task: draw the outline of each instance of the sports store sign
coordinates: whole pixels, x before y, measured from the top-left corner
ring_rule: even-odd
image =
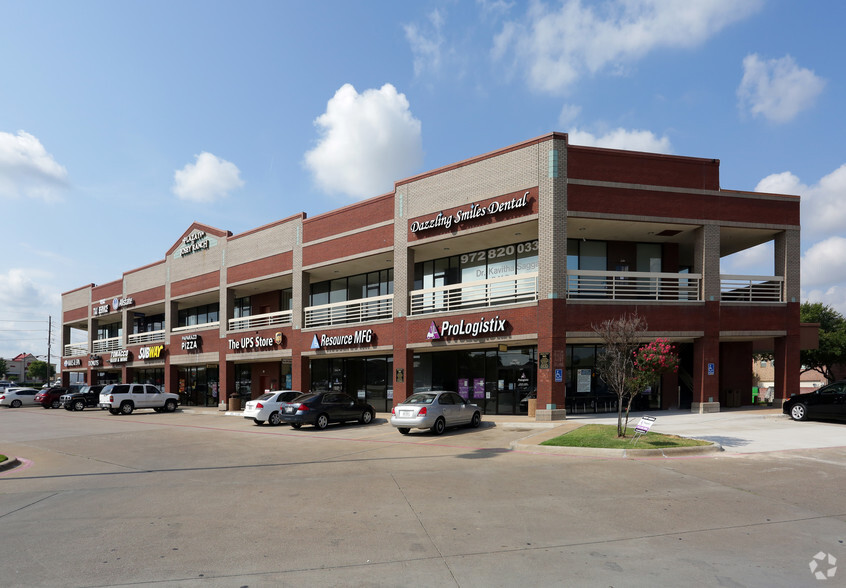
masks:
[[[415,234],[432,229],[440,228],[448,230],[457,225],[483,218],[530,207],[532,197],[537,195],[537,188],[511,194],[488,201],[470,204],[468,207],[451,210],[446,212],[442,211],[434,216],[412,221],[409,227],[411,233]]]

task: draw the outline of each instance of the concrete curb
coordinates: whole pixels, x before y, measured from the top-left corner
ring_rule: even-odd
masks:
[[[564,447],[540,445],[540,443],[564,434],[582,426],[582,423],[570,423],[560,425],[551,430],[536,433],[510,443],[510,449],[518,451],[576,456],[612,458],[677,457],[691,455],[702,455],[724,451],[722,446],[717,443],[701,446],[655,449],[619,448],[612,449],[608,448]]]
[[[6,461],[0,462],[0,472],[15,468],[20,465],[20,460],[16,457],[9,457]]]

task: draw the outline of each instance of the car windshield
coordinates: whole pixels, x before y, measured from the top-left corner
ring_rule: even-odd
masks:
[[[433,402],[437,395],[436,393],[416,393],[411,396],[404,401],[403,404],[430,404]]]

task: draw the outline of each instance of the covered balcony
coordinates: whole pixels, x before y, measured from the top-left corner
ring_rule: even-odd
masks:
[[[535,302],[538,298],[538,273],[528,273],[519,275],[416,290],[410,293],[410,316],[432,313],[484,308],[502,305]]]

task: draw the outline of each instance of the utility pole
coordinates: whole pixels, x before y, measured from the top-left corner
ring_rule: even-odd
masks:
[[[51,365],[51,341],[52,335],[51,331],[52,325],[52,319],[51,315],[48,315],[48,328],[47,351],[48,351],[47,356],[47,362],[48,366]],[[48,368],[48,382],[52,382],[52,378],[49,374],[49,366]]]

